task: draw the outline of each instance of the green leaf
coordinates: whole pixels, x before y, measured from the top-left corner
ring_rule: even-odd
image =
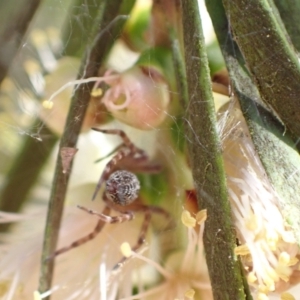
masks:
[[[296,137],[300,136],[300,100],[299,96],[300,92],[300,67],[298,58],[293,47],[289,42],[285,28],[283,27],[276,10],[271,0],[253,0],[245,2],[244,0],[224,0],[223,2],[227,16],[230,17],[230,26],[234,34],[237,43],[245,59],[249,71],[255,84],[260,92],[261,98],[273,111],[291,132]]]
[[[300,1],[290,0],[274,0],[274,2],[277,7],[283,22],[290,37],[293,43],[293,44],[298,51],[300,51],[300,24],[299,20],[300,12]]]

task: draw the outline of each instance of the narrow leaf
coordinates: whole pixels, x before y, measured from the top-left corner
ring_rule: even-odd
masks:
[[[299,97],[300,91],[300,65],[296,54],[293,48],[289,42],[285,30],[277,20],[276,10],[272,9],[273,8],[271,0],[252,0],[246,2],[242,0],[223,0],[224,5],[227,17],[230,18],[230,25],[235,37],[235,39],[247,63],[247,67],[260,93],[262,99],[273,111],[278,117],[293,134],[295,137],[300,136],[300,101]]]

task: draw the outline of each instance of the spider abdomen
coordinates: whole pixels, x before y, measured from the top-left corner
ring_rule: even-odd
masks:
[[[133,173],[123,170],[119,170],[112,173],[106,182],[106,188],[105,192],[108,199],[114,203],[120,205],[125,206],[131,203],[137,199],[140,188],[140,184],[138,178]]]

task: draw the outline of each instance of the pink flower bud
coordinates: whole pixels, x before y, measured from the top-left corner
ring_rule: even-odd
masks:
[[[147,68],[143,68],[136,66],[120,74],[118,78],[105,80],[105,82],[111,86],[105,94],[102,100],[108,111],[117,119],[127,124],[142,130],[150,130],[160,125],[164,120],[167,115],[167,110],[170,102],[170,98],[167,85],[158,71]]]

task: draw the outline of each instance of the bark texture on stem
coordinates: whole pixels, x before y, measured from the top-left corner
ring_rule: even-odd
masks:
[[[184,100],[187,113],[186,125],[188,140],[187,140],[192,170],[197,196],[199,209],[207,209],[208,218],[205,223],[204,242],[206,257],[213,293],[215,300],[245,299],[245,294],[240,266],[234,255],[235,239],[231,217],[231,211],[228,196],[220,142],[216,126],[216,118],[209,71],[197,0],[182,0],[184,46],[187,83],[182,82],[179,86],[183,91],[183,96],[188,95],[188,100]],[[184,80],[185,75],[177,76],[178,80]]]
[[[47,291],[51,288],[54,266],[54,260],[46,260],[54,252],[56,247],[63,209],[64,202],[69,178],[72,168],[72,163],[68,173],[63,173],[63,168],[61,160],[60,149],[63,147],[75,148],[85,114],[89,103],[91,91],[94,83],[92,83],[82,84],[77,88],[71,103],[64,132],[60,143],[52,189],[50,197],[48,212],[45,231],[41,265],[39,291],[41,293]],[[121,30],[128,16],[122,14],[129,13],[135,1],[121,1],[117,0],[109,1],[102,1],[102,3],[96,24],[97,28],[93,37],[93,42],[91,48],[87,50],[86,58],[84,59],[79,73],[78,78],[85,78],[97,76],[101,65],[102,65],[113,43],[120,34]]]

